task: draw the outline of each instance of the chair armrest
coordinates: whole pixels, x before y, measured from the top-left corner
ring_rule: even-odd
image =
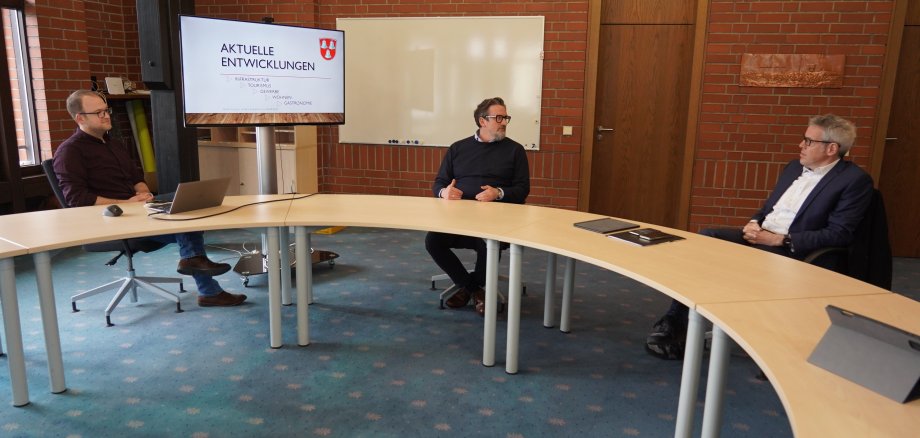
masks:
[[[811,264],[817,259],[822,256],[826,254],[838,252],[845,252],[849,249],[845,247],[828,247],[815,250],[808,254],[803,260],[805,262]]]

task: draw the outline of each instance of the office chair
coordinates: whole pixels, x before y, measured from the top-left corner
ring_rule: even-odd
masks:
[[[83,245],[83,249],[88,252],[118,252],[118,254],[106,263],[107,267],[115,265],[121,256],[126,256],[127,262],[127,275],[122,278],[75,295],[71,297],[72,311],[78,312],[76,301],[114,289],[118,291],[106,308],[105,314],[107,327],[113,326],[110,315],[125,296],[130,292],[130,302],[137,303],[137,287],[176,303],[176,313],[182,313],[179,296],[153,284],[157,283],[179,283],[179,292],[185,292],[182,280],[178,278],[136,276],[133,264],[133,255],[138,252],[152,252],[158,250],[168,244],[145,238],[131,238]],[[41,163],[53,192],[63,208],[69,208],[53,168],[53,159],[47,159]]]
[[[881,193],[878,189],[873,189],[873,195],[864,217],[861,221],[854,233],[853,243],[846,247],[838,247],[822,248],[814,251],[804,258],[805,262],[830,269],[842,274],[874,285],[887,290],[891,290],[892,274],[892,256],[888,233],[887,216]]]

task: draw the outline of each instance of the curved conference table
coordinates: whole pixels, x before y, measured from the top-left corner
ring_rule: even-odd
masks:
[[[257,201],[275,202],[248,206],[221,215],[193,220],[164,221],[147,218],[141,205],[123,205],[126,214],[118,218],[103,217],[99,206],[0,217],[0,237],[16,245],[0,247],[3,259],[22,254],[23,248],[35,258],[53,393],[65,390],[52,286],[50,282],[50,250],[112,239],[196,230],[265,227],[268,235],[270,339],[271,347],[281,347],[280,301],[289,301],[289,288],[280,281],[285,277],[278,252],[288,234],[285,227],[294,227],[298,250],[297,303],[297,344],[309,345],[308,304],[312,299],[308,249],[310,228],[334,225],[438,231],[486,238],[489,255],[486,290],[487,305],[484,324],[483,365],[494,365],[499,241],[510,243],[506,372],[517,373],[520,320],[520,276],[522,247],[531,247],[609,269],[647,285],[691,307],[691,316],[677,418],[676,436],[690,436],[702,356],[704,317],[715,324],[703,423],[703,436],[718,436],[725,371],[731,338],[745,349],[770,378],[785,407],[796,436],[854,435],[893,436],[920,429],[920,399],[902,405],[806,362],[808,356],[830,324],[823,307],[831,303],[914,333],[920,332],[920,303],[853,279],[788,258],[675,229],[640,223],[686,238],[680,241],[640,247],[574,227],[573,223],[603,217],[595,214],[534,206],[375,195],[266,195],[228,197],[222,207],[177,215],[169,219],[189,219]],[[4,282],[4,324],[7,312],[7,288]]]

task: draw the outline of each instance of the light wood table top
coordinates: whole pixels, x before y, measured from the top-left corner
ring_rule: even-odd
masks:
[[[685,231],[633,221],[644,227],[651,227],[687,239],[643,247],[575,227],[573,223],[593,219],[596,215],[566,210],[545,209],[546,218],[525,224],[506,234],[504,240],[574,258],[617,272],[656,289],[689,306],[702,303],[750,301],[830,296],[885,294],[890,292],[851,278],[783,256]]]
[[[0,248],[0,255],[5,257],[115,239],[190,231],[250,227],[299,226],[357,226],[447,232],[503,241],[548,251],[609,269],[654,288],[690,306],[723,329],[761,365],[778,390],[797,436],[902,436],[920,429],[920,400],[901,405],[807,363],[806,358],[830,324],[823,306],[833,304],[915,333],[920,331],[920,303],[853,279],[785,257],[688,232],[632,221],[683,237],[687,240],[641,247],[574,227],[573,223],[603,217],[595,214],[534,206],[470,201],[446,201],[431,197],[406,197],[375,195],[317,195],[295,200],[300,195],[257,195],[226,198],[222,207],[173,216],[177,219],[200,217],[252,202],[270,200],[282,201],[244,207],[231,213],[188,221],[165,221],[149,218],[141,203],[120,205],[126,212],[120,217],[104,217],[100,206],[0,216]]]
[[[0,237],[28,248],[31,253],[111,240],[171,233],[247,227],[283,226],[292,195],[226,196],[222,206],[174,215],[161,215],[162,219],[183,219],[196,218],[231,210],[236,207],[253,202],[276,200],[281,201],[242,207],[229,213],[206,218],[191,220],[161,220],[149,217],[142,203],[124,203],[118,204],[124,211],[120,217],[103,216],[104,206],[92,206],[0,216]]]
[[[718,325],[746,351],[760,365],[781,398],[796,436],[803,437],[897,437],[915,436],[920,429],[920,400],[901,404],[807,362],[808,357],[830,325],[825,308],[829,303],[913,333],[920,333],[920,303],[897,294],[817,298],[749,303],[731,303],[703,304],[697,308],[701,315]]]
[[[5,258],[12,257],[27,254],[29,249],[8,241],[0,237],[0,258]]]
[[[502,240],[507,233],[522,225],[539,219],[542,208],[508,203],[488,203],[469,200],[449,201],[438,198],[376,195],[320,195],[294,201],[285,221],[290,226],[317,226],[330,225],[404,229],[443,232],[467,235],[490,239]]]

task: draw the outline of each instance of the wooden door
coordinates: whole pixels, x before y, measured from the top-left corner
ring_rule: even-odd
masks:
[[[888,217],[890,239],[893,255],[903,257],[920,257],[920,195],[920,123],[917,123],[920,98],[920,28],[920,9],[912,5],[908,9],[914,9],[914,13],[908,15],[908,22],[904,30],[890,116],[884,155],[879,181],[879,189],[882,193]]]
[[[676,227],[678,220],[693,47],[695,2],[604,1],[599,43],[594,142],[592,153],[589,211],[596,213]]]

